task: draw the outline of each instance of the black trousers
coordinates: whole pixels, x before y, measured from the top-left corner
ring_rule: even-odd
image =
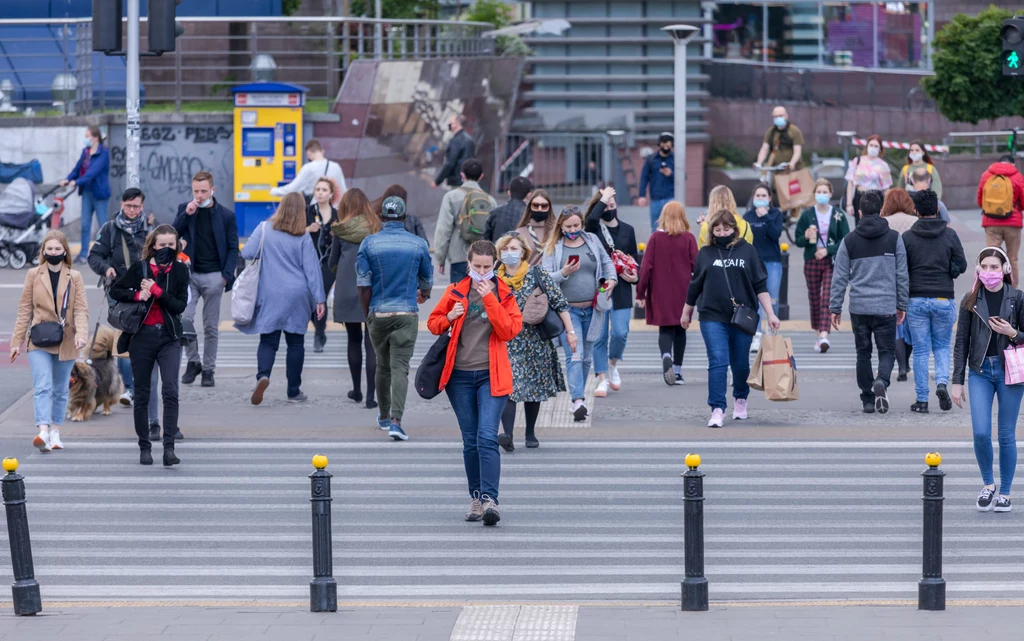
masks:
[[[887,388],[890,386],[890,380],[895,361],[896,316],[860,315],[850,313],[855,342],[856,354],[856,370],[857,384],[861,391],[860,397],[862,402],[873,402],[875,397],[871,389],[876,378],[881,379]],[[872,354],[872,336],[878,352],[879,361],[877,377],[872,370],[871,358]]]
[[[180,340],[173,337],[168,327],[163,325],[153,326],[146,325],[132,337],[129,347],[130,362],[135,383],[133,407],[134,423],[140,449],[149,450],[152,446],[149,440],[148,406],[151,393],[151,376],[154,367],[159,367],[163,405],[163,447],[173,447],[175,437],[178,432],[178,383],[182,349]]]
[[[312,315],[312,321],[315,331],[315,339],[325,343],[326,340],[326,328],[328,320],[326,310],[323,318],[318,318],[315,309]],[[327,269],[325,263],[321,263],[322,280],[323,280],[325,296],[329,295],[331,287],[333,286],[336,277],[334,273]]]
[[[686,345],[686,330],[678,325],[673,326],[659,326],[658,344],[660,355],[669,354],[673,355],[673,364],[681,367],[683,359]]]

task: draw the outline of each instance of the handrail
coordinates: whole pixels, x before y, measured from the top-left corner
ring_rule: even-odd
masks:
[[[749,66],[750,67],[784,69],[794,69],[804,71],[838,72],[849,73],[862,73],[866,72],[875,73],[888,73],[900,75],[934,76],[934,70],[921,69],[886,67],[866,67],[822,65],[807,63],[796,63],[764,62],[756,60],[733,58],[712,58],[705,59],[709,63],[718,63]]]
[[[178,16],[178,21],[200,23],[239,22],[268,23],[288,22],[295,23],[321,23],[325,24],[342,23],[367,24],[392,24],[454,26],[464,26],[494,28],[492,23],[452,20],[406,19],[385,19],[350,17],[313,16],[307,17],[279,16],[252,16],[248,17],[238,16],[233,17],[223,16]],[[82,18],[54,18],[42,19],[18,18],[0,19],[0,26],[15,25],[36,26],[77,24],[93,22],[91,16]],[[140,22],[148,22],[148,17],[140,17]],[[122,22],[126,22],[128,18],[122,18]]]

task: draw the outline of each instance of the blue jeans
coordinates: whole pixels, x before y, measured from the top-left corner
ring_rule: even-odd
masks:
[[[652,200],[650,202],[650,207],[649,211],[651,227],[651,233],[657,230],[657,222],[660,217],[662,208],[672,199]]]
[[[752,337],[736,327],[728,323],[700,320],[700,329],[706,348],[709,363],[708,370],[708,405],[713,409],[726,409],[726,391],[728,379],[728,371],[731,367],[733,378],[733,398],[738,399],[747,399],[750,389],[746,382],[750,372],[749,353]]]
[[[781,284],[782,274],[782,262],[764,262],[767,273],[767,284],[768,292],[771,298],[773,311],[777,316],[778,312],[778,301]],[[759,332],[762,324],[767,320],[763,309],[758,305],[759,323]]]
[[[91,232],[94,213],[97,223],[97,228],[101,227],[107,220],[108,215],[109,199],[95,200],[90,191],[86,190],[82,195],[81,206],[81,244],[80,257],[88,256],[93,237]]]
[[[1004,381],[1004,370],[999,356],[988,357],[983,361],[981,374],[970,370],[968,382],[968,392],[974,439],[974,449],[984,484],[993,485],[992,407],[994,397],[998,399],[997,425],[998,429],[1000,480],[999,493],[1009,497],[1017,460],[1016,423],[1024,391],[1024,385],[1007,386]]]
[[[914,347],[913,356],[913,372],[917,402],[927,402],[929,395],[929,381],[928,362],[929,352],[934,353],[935,371],[935,380],[937,384],[949,384],[951,342],[956,304],[952,299],[910,298],[906,321]]]
[[[457,263],[451,263],[449,267],[450,283],[456,284],[462,281],[468,274],[468,262],[461,262]]]
[[[508,402],[508,396],[492,396],[488,370],[471,371],[453,370],[445,389],[457,418],[462,435],[464,464],[470,496],[485,495],[497,502],[500,478],[500,457],[498,449],[497,434],[502,413]]]
[[[304,363],[304,335],[284,332],[287,347],[286,360],[287,397],[292,399],[300,394],[301,376]],[[260,339],[257,351],[257,380],[264,377],[270,378],[280,343],[282,330],[277,330],[272,332],[260,335]]]
[[[613,310],[605,314],[604,325],[600,337],[594,345],[593,353],[594,369],[595,373],[599,375],[608,373],[608,359],[618,361],[622,360],[628,337],[632,312],[631,308]],[[610,329],[610,350],[609,347],[609,325]]]
[[[568,310],[578,342],[577,351],[574,355],[568,342],[566,333],[561,334],[561,340],[566,360],[566,378],[572,400],[584,399],[586,382],[589,375],[594,347],[594,343],[585,340],[588,331],[593,317],[593,308],[579,308],[570,306]]]
[[[33,381],[35,425],[61,426],[64,421],[67,409],[71,373],[75,360],[61,361],[57,355],[38,349],[27,352]]]

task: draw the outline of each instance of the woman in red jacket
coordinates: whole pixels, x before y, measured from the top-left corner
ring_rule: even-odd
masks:
[[[681,367],[686,344],[686,330],[681,327],[680,320],[697,255],[697,242],[690,230],[684,207],[679,201],[672,201],[663,206],[656,230],[651,236],[645,249],[637,287],[638,306],[646,307],[646,324],[659,327],[658,347],[662,357],[664,381],[669,385],[683,385]]]
[[[498,499],[500,464],[497,436],[502,413],[513,390],[511,366],[506,345],[522,330],[522,315],[515,297],[509,287],[494,275],[497,252],[492,242],[481,240],[473,243],[468,250],[469,275],[458,283],[449,286],[428,319],[428,329],[437,336],[450,329],[451,335],[439,388],[445,390],[456,414],[462,435],[464,462],[471,502],[469,511],[464,518],[468,521],[481,521],[489,527],[500,521]]]

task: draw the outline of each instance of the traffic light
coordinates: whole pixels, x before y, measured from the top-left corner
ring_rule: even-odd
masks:
[[[1004,20],[1001,32],[1002,46],[1002,65],[1003,75],[1017,77],[1024,76],[1024,17],[1016,17]]]
[[[92,0],[92,51],[108,53],[121,51],[122,46],[122,0]]]
[[[175,39],[184,33],[184,27],[175,20],[176,7],[182,0],[148,0],[148,47],[150,52],[156,55],[175,50]]]

